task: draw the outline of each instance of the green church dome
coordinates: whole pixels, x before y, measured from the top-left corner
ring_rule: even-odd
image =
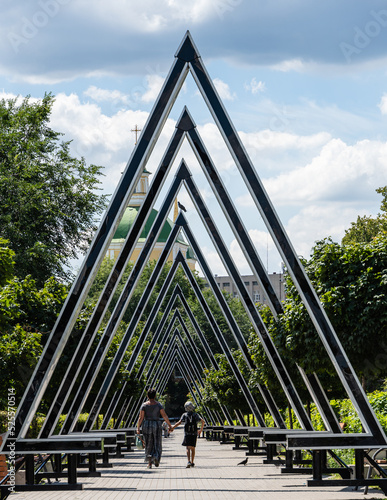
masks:
[[[114,235],[113,240],[121,239],[125,239],[129,231],[133,224],[140,207],[136,206],[134,207],[127,207],[119,225]],[[146,239],[158,213],[157,209],[152,209],[152,211],[148,218],[139,240],[140,242],[144,242]],[[169,219],[167,219],[159,235],[157,242],[161,243],[165,243],[168,238],[173,226],[173,222]],[[186,241],[180,236],[177,240],[180,243],[187,245]],[[192,249],[189,249],[192,251],[189,253],[193,254]]]

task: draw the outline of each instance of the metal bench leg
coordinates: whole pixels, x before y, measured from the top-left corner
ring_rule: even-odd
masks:
[[[32,485],[35,483],[34,470],[34,455],[28,453],[25,457],[26,480],[26,485]]]
[[[293,451],[291,450],[286,449],[285,454],[285,460],[286,468],[288,469],[292,469],[293,467]]]
[[[77,482],[77,458],[76,454],[68,454],[68,483],[71,484],[76,484]]]
[[[359,449],[355,449],[355,478],[360,480],[364,479],[364,450]]]
[[[267,443],[267,460],[272,460],[274,459],[274,455],[276,451],[276,445]]]
[[[54,454],[54,471],[58,473],[60,473],[63,471],[62,464],[62,457],[60,453],[58,454]]]
[[[313,453],[313,460],[312,458],[313,464],[313,480],[322,480],[322,455],[321,450],[314,450]]]
[[[94,453],[89,453],[89,472],[96,472],[96,462],[97,464],[96,458],[96,454]]]

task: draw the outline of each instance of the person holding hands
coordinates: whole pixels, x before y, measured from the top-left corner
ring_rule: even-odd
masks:
[[[141,406],[137,428],[137,434],[140,434],[141,425],[145,443],[145,459],[148,463],[148,468],[152,468],[152,464],[158,467],[160,462],[162,450],[162,428],[160,418],[161,416],[167,424],[170,431],[172,430],[172,427],[165,411],[161,403],[156,400],[156,389],[151,388],[147,391],[148,401]]]
[[[187,457],[188,461],[186,468],[194,467],[195,465],[194,461],[195,457],[195,453],[197,438],[203,430],[204,425],[204,421],[195,411],[194,405],[191,401],[187,401],[184,406],[185,411],[178,422],[172,427],[172,431],[182,423],[184,423],[184,439],[182,443],[183,446],[186,446]],[[198,422],[201,422],[201,427],[199,430],[197,426]]]

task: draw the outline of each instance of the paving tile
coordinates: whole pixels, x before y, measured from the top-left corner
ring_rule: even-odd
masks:
[[[110,469],[102,469],[102,478],[80,478],[79,482],[83,483],[84,489],[80,491],[16,493],[9,497],[16,500],[154,500],[240,500],[256,498],[263,500],[353,500],[385,498],[380,490],[369,490],[368,495],[364,495],[364,490],[355,491],[351,488],[307,488],[306,483],[308,476],[302,475],[283,475],[275,466],[262,464],[262,457],[249,457],[247,466],[236,466],[245,456],[245,450],[232,450],[232,445],[225,445],[200,439],[198,441],[194,468],[186,469],[187,459],[185,449],[181,444],[183,435],[182,429],[176,429],[169,438],[163,439],[163,454],[161,463],[159,468],[146,469],[143,452],[137,451],[126,453],[123,459],[112,459],[114,467]]]

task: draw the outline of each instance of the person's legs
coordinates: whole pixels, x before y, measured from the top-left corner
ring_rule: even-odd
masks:
[[[193,461],[195,456],[195,447],[191,446],[187,446],[187,453],[188,461],[192,464]]]
[[[151,468],[151,451],[153,446],[153,442],[151,430],[148,421],[143,421],[142,431],[145,443],[145,457],[144,461],[148,463],[148,467]]]
[[[162,437],[161,424],[156,421],[145,421],[143,427],[143,433],[145,440],[145,461],[148,462],[148,468],[151,468],[153,463],[158,467],[160,462],[162,451]]]
[[[154,440],[153,433],[149,433],[147,437],[148,437],[147,441],[145,442],[147,443],[146,448],[146,458],[148,462],[148,468],[151,468],[153,459],[152,453],[154,446]]]
[[[156,466],[157,467],[158,467],[161,459],[162,449],[162,432],[161,425],[159,422],[155,422],[156,425],[154,431],[155,429],[154,438],[155,439],[154,446],[154,462]]]
[[[194,465],[194,461],[196,448],[194,446],[190,447],[191,449],[191,460],[190,460],[192,465]]]

